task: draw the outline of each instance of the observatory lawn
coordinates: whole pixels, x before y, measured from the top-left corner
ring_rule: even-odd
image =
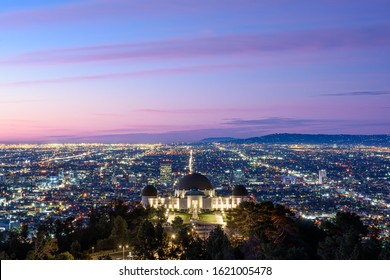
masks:
[[[207,223],[217,223],[216,213],[215,212],[211,212],[209,213],[200,213],[198,214],[199,218],[198,222]],[[183,222],[186,223],[190,223],[190,220],[192,216],[192,214],[188,213],[175,212],[175,216],[182,218]]]

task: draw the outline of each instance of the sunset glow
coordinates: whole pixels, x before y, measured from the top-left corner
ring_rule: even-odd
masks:
[[[249,137],[275,133],[372,134],[388,134],[390,130],[390,5],[386,0],[363,1],[254,1],[250,0],[234,1],[179,1],[175,0],[155,1],[90,0],[76,1],[21,1],[2,3],[0,10],[0,143],[115,142],[154,142],[191,141],[209,137]]]

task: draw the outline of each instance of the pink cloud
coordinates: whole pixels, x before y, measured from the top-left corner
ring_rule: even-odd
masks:
[[[172,115],[179,114],[207,114],[224,113],[241,112],[258,111],[261,109],[257,108],[208,108],[186,109],[179,109],[181,110],[173,109],[155,109],[146,108],[142,109],[137,109],[132,112],[143,113],[160,115],[163,114],[174,114]]]
[[[171,0],[157,1],[149,0],[135,1],[113,0],[90,0],[88,1],[80,1],[77,3],[63,4],[63,5],[29,9],[0,13],[0,27],[30,27],[35,25],[66,23],[88,22],[95,21],[100,22],[110,20],[118,20],[118,18],[138,18],[148,16],[171,16],[177,14],[184,14],[213,13],[220,10],[228,11],[247,10],[256,7],[262,7],[265,5],[252,0],[242,0],[239,2],[232,0],[225,0],[222,6],[219,0],[210,0],[200,4],[199,1],[189,1]]]
[[[303,52],[337,50],[348,50],[390,47],[390,25],[376,25],[357,28],[334,28],[311,30],[290,31],[286,32],[238,35],[216,36],[190,39],[186,38],[161,41],[156,41],[110,45],[103,45],[63,49],[55,49],[23,54],[15,57],[1,60],[0,65],[37,64],[60,64],[131,60],[152,60],[191,59],[198,57],[222,56],[231,55],[262,57],[263,54],[293,52]]]
[[[260,64],[246,64],[230,64],[208,65],[194,66],[182,67],[159,69],[140,71],[125,72],[119,73],[114,73],[95,75],[89,75],[68,77],[60,78],[37,80],[31,80],[17,81],[8,83],[0,84],[0,86],[4,87],[17,86],[28,86],[40,84],[55,84],[79,81],[89,81],[104,80],[125,78],[138,77],[161,75],[184,74],[188,74],[202,72],[207,72],[220,71],[232,69],[242,69],[256,67],[260,66]]]

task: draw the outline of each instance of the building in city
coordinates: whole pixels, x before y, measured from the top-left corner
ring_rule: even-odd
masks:
[[[296,184],[296,178],[297,180],[296,176],[283,176],[282,179],[282,183],[286,185],[291,185],[292,183],[292,185]]]
[[[172,163],[168,161],[167,161],[160,163],[160,183],[164,185],[168,185],[171,184],[172,180]]]
[[[244,186],[238,185],[233,188],[231,195],[227,196],[217,196],[213,185],[207,177],[199,173],[193,173],[182,177],[174,187],[174,191],[173,195],[163,197],[158,195],[157,190],[154,186],[149,185],[143,188],[142,193],[142,202],[145,207],[164,207],[170,210],[173,210],[192,213],[204,212],[216,210],[225,210],[235,208],[243,201],[248,200],[248,191]]]
[[[238,169],[233,171],[233,184],[238,185],[245,184],[246,180],[245,175],[242,169]]]
[[[327,174],[326,175],[326,170],[320,170],[319,173],[319,177],[318,184],[324,184],[326,182],[326,178]]]

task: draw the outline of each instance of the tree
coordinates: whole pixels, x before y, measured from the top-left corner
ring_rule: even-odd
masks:
[[[205,253],[206,259],[218,260],[229,259],[233,258],[233,249],[226,235],[223,230],[220,226],[218,226],[213,230],[211,231],[209,237],[206,242],[205,249]]]
[[[109,237],[116,246],[128,244],[128,235],[127,224],[125,220],[120,216],[117,216],[114,221],[114,225],[112,229],[110,237]]]
[[[38,260],[45,260],[54,259],[55,253],[58,249],[57,243],[56,239],[53,239],[48,236],[46,232],[42,230],[38,230],[37,235],[33,240],[34,247],[33,248],[27,255],[27,259]]]
[[[26,242],[28,241],[29,229],[28,224],[22,224],[20,232],[20,239],[22,242]]]
[[[166,235],[164,231],[164,229],[161,223],[160,222],[155,226],[156,248],[156,252],[159,260],[160,259],[166,259],[167,251],[167,240]]]
[[[114,217],[116,217],[120,216],[123,218],[125,218],[128,214],[129,210],[129,206],[124,203],[123,199],[119,199],[115,201],[114,206],[114,211],[110,214]]]
[[[54,225],[55,237],[57,241],[59,249],[59,251],[68,251],[70,248],[72,242],[74,229],[73,223],[74,219],[74,217],[68,217],[67,219],[63,220],[63,221],[59,219],[55,220]]]
[[[67,251],[65,252],[63,252],[57,255],[56,258],[58,260],[74,260],[74,258],[72,254]]]
[[[180,216],[176,216],[171,223],[172,228],[172,232],[175,234],[176,234],[182,229],[183,225],[183,220]]]
[[[6,256],[10,259],[25,259],[29,251],[32,250],[32,244],[27,238],[28,233],[27,235],[28,230],[27,226],[22,226],[21,230],[19,231],[15,230],[11,230],[8,234],[9,235],[7,239],[2,242],[2,247],[4,250]],[[6,235],[6,233],[3,234]]]
[[[199,239],[191,225],[187,224],[184,224],[182,218],[177,215],[171,224],[172,228],[172,234],[176,238],[171,238],[171,242],[172,246],[169,247],[169,257],[172,259],[182,259],[193,260],[204,259],[204,241]]]
[[[72,242],[71,247],[70,253],[71,253],[74,259],[80,259],[82,255],[81,248],[81,246],[79,242],[77,241],[79,240],[76,240]]]
[[[241,250],[243,257],[251,259],[317,259],[317,249],[318,242],[322,239],[321,230],[318,230],[312,222],[302,220],[298,217],[290,210],[281,205],[270,202],[263,202],[259,203],[249,202],[242,202],[238,208],[232,210],[227,213],[228,219],[227,227],[231,237],[238,246],[241,246]]]
[[[334,223],[328,222],[324,223],[322,226],[326,234],[324,241],[320,242],[318,252],[320,256],[324,259],[359,259],[364,258],[363,252],[362,237],[368,234],[368,230],[366,226],[364,226],[359,216],[355,213],[343,212],[337,212]]]
[[[181,257],[182,259],[189,260],[201,260],[205,259],[205,250],[204,241],[197,237],[195,237],[188,247],[183,253]]]
[[[378,258],[382,260],[390,260],[390,239],[388,239],[384,241],[382,246],[381,251]]]
[[[138,230],[134,246],[136,255],[138,255],[139,259],[155,259],[155,252],[157,248],[156,235],[155,229],[153,225],[149,220],[144,220],[141,224]]]
[[[6,253],[5,251],[0,251],[0,260],[8,260],[9,258],[9,257]]]

